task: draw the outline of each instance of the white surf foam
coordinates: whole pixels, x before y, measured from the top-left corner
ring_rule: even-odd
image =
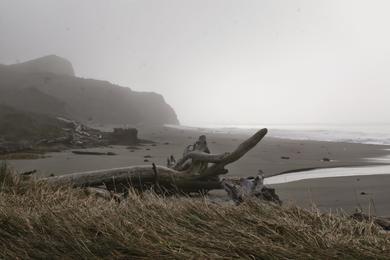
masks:
[[[333,168],[319,169],[307,171],[297,172],[284,174],[276,176],[265,178],[264,183],[267,184],[278,184],[310,179],[324,178],[333,177],[360,176],[369,175],[381,175],[390,174],[390,165],[382,165],[380,166],[373,166],[351,167],[343,167]]]

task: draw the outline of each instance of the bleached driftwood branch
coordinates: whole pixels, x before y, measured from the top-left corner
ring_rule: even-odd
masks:
[[[82,172],[75,173],[42,179],[53,184],[70,184],[77,187],[96,187],[102,185],[114,190],[120,190],[130,187],[139,188],[143,189],[157,184],[167,190],[179,190],[185,192],[193,192],[203,190],[220,189],[222,186],[219,180],[218,176],[227,173],[225,166],[238,160],[261,141],[267,132],[267,129],[262,129],[242,143],[231,153],[211,154],[210,155],[205,136],[201,136],[197,142],[191,148],[187,148],[181,159],[172,167],[146,165]]]

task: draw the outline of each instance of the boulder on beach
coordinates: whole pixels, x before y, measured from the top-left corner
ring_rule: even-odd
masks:
[[[138,130],[134,128],[115,128],[113,132],[108,134],[110,135],[109,136],[110,144],[119,145],[133,145],[138,143]]]

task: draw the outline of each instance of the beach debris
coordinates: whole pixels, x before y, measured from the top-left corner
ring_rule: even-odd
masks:
[[[208,147],[206,137],[205,135],[201,135],[198,139],[193,145],[189,145],[184,149],[183,156],[173,167],[175,169],[179,170],[184,171],[190,168],[191,166],[191,172],[194,173],[201,172],[206,168],[207,168],[208,163],[198,159],[199,160],[194,160],[193,158],[189,158],[188,156],[189,154],[198,153],[202,153],[206,155],[210,154],[210,151]]]
[[[273,202],[280,205],[282,203],[279,197],[275,192],[276,189],[265,186],[263,182],[264,178],[262,174],[255,177],[240,178],[239,180],[229,179],[224,179],[222,182],[223,187],[228,194],[231,199],[237,204],[239,204],[248,199],[255,197],[265,201]]]
[[[155,171],[158,171],[158,182],[163,191],[182,192],[188,193],[195,192],[203,192],[215,189],[219,189],[224,188],[218,176],[228,173],[228,171],[225,167],[241,158],[261,141],[268,132],[265,128],[258,131],[252,136],[237,146],[234,151],[217,154],[211,154],[207,144],[206,136],[203,135],[192,145],[187,146],[184,150],[183,157],[177,161],[170,158],[167,161],[168,167],[157,165],[153,167],[149,165],[134,166],[84,172],[78,172],[41,179],[42,181],[54,184],[69,184],[75,187],[98,187],[102,185],[106,186],[108,190],[127,190],[131,187],[137,189],[149,189],[154,186]],[[264,197],[271,196],[274,192],[266,187],[262,193]],[[148,162],[148,158],[143,161]]]
[[[23,172],[19,175],[23,176],[29,176],[37,172],[37,171],[35,168],[34,170]]]
[[[112,156],[116,155],[116,153],[110,152],[102,152],[86,151],[72,151],[73,154],[82,155],[105,155]]]
[[[281,156],[281,159],[288,160],[291,158],[288,156]]]
[[[119,203],[124,199],[126,194],[125,193],[121,194],[113,192],[103,188],[90,187],[86,187],[84,190],[87,195],[93,195],[97,198],[100,198],[106,200],[114,200]]]
[[[60,151],[66,149],[84,148],[102,146],[106,146],[110,144],[126,145],[133,144],[131,145],[137,144],[141,141],[137,137],[137,129],[132,128],[126,129],[117,128],[112,132],[103,132],[97,129],[92,128],[75,121],[60,117],[55,118],[60,121],[62,131],[60,131],[54,136],[50,135],[42,139],[35,139],[32,137],[26,141],[24,136],[19,137],[21,141],[8,142],[10,141],[8,140],[0,138],[0,154],[18,153],[33,150],[46,151],[52,151],[55,149]],[[148,140],[141,140],[146,142]]]
[[[169,155],[171,156],[167,158],[167,167],[172,167],[176,164],[176,160],[174,156],[173,155]]]
[[[325,157],[321,160],[324,162],[329,162],[332,160],[329,158]]]
[[[133,150],[137,150],[141,149],[137,146],[129,146],[127,147],[126,148],[126,149]]]
[[[144,158],[152,158],[152,156],[150,155],[145,155]]]

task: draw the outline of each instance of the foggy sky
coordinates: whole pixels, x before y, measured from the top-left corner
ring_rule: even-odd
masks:
[[[327,123],[390,123],[390,1],[328,0],[324,1],[274,0],[264,1],[230,0],[154,0],[124,1],[90,0],[25,0],[0,0],[0,63],[9,64],[51,54],[62,56],[72,61],[77,76],[105,80],[140,91],[154,91],[162,94],[175,110],[182,124]]]

